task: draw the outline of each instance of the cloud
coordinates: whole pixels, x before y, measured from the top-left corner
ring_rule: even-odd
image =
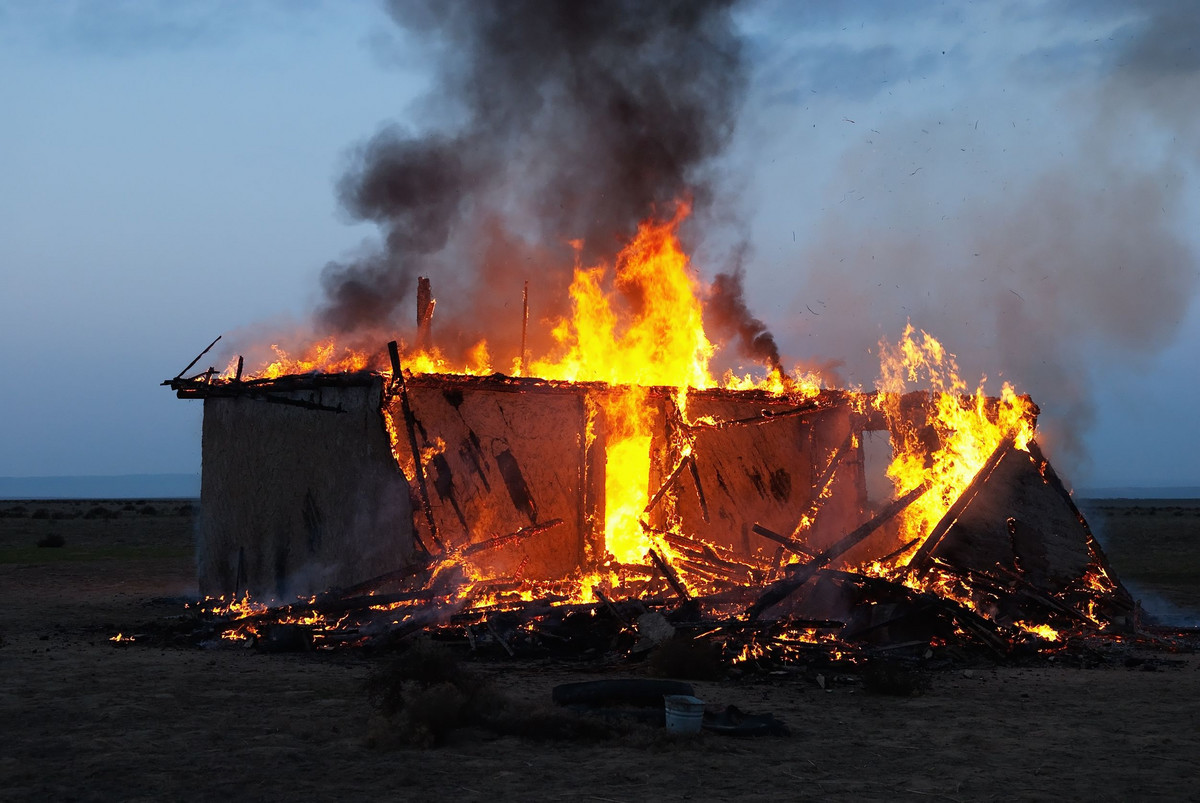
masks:
[[[40,2],[36,0],[18,0],[5,5],[0,13],[7,42],[47,50],[102,58],[129,58],[158,53],[223,47],[280,27],[306,23],[310,19],[338,11],[325,0],[303,0],[287,3],[264,0],[208,0],[204,2],[179,2],[175,0],[107,0],[103,2]]]

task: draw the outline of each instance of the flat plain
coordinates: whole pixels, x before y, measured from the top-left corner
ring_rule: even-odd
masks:
[[[1150,660],[1116,661],[1085,669],[1075,663],[987,664],[930,672],[926,691],[911,698],[868,694],[860,684],[831,676],[823,690],[808,673],[758,674],[695,684],[703,700],[776,715],[792,728],[788,738],[737,739],[707,734],[691,739],[670,738],[652,729],[603,740],[533,740],[467,729],[440,748],[382,747],[363,683],[381,659],[353,653],[264,654],[253,650],[113,644],[111,635],[175,615],[196,595],[193,563],[196,504],[187,500],[0,502],[0,800],[286,800],[645,800],[722,799],[923,800],[1200,799],[1195,762],[1200,752],[1200,657],[1189,653],[1135,653]],[[1200,605],[1200,500],[1094,500],[1080,503],[1119,576],[1154,612],[1181,626],[1198,624]],[[514,697],[543,704],[557,682],[640,674],[640,666],[610,667],[545,660],[477,662],[471,667]]]

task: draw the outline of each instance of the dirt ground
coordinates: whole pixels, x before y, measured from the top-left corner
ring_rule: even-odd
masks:
[[[586,743],[533,741],[466,730],[439,749],[381,748],[371,739],[373,714],[362,687],[374,660],[356,654],[262,654],[252,650],[120,646],[107,641],[118,630],[175,614],[195,591],[192,567],[193,512],[188,502],[0,502],[0,800],[338,800],[355,798],[409,800],[775,800],[1200,799],[1200,655],[1160,655],[1153,671],[1116,663],[1105,668],[984,666],[931,673],[929,689],[915,697],[877,696],[849,682],[824,691],[802,672],[695,684],[701,699],[774,714],[791,726],[792,737],[672,739],[648,727],[628,738]],[[1086,507],[1119,575],[1184,618],[1193,617],[1200,597],[1200,502],[1104,503]],[[545,702],[558,682],[638,673],[637,668],[602,675],[560,662],[490,663],[476,667],[516,698]],[[39,548],[36,543],[58,535],[64,546]]]

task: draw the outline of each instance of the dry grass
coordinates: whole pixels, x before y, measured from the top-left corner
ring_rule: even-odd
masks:
[[[1200,613],[1200,500],[1082,500],[1079,505],[1110,560],[1117,575],[1137,597],[1142,598],[1148,610],[1195,621]]]
[[[409,746],[427,748],[445,745],[455,732],[465,728],[483,729],[497,735],[556,741],[597,741],[627,733],[628,729],[619,723],[583,716],[543,703],[511,697],[463,662],[453,650],[427,639],[418,639],[402,654],[371,674],[365,685],[367,697],[380,714],[371,721],[369,736],[370,746],[386,748]]]
[[[1056,666],[1013,667],[935,674],[932,688],[917,697],[865,694],[858,683],[819,688],[806,673],[696,684],[697,695],[713,704],[735,704],[746,712],[772,712],[793,728],[793,739],[669,738],[663,729],[578,716],[549,705],[550,689],[559,682],[612,678],[612,670],[540,662],[462,663],[480,681],[503,692],[490,704],[465,702],[485,711],[488,725],[468,725],[447,731],[443,750],[417,752],[367,700],[362,684],[378,660],[360,654],[267,655],[239,648],[207,650],[113,646],[106,639],[126,625],[178,614],[180,605],[156,600],[195,590],[192,513],[176,513],[187,502],[0,502],[0,745],[0,798],[19,800],[99,799],[366,800],[656,800],[817,798],[822,800],[1051,799],[1127,800],[1187,798],[1200,746],[1200,659],[1190,655],[1179,669],[1145,664],[1085,671]],[[1200,518],[1172,503],[1125,515],[1118,509],[1092,517],[1121,577],[1132,585],[1153,577],[1173,577],[1181,600],[1195,598],[1200,584]],[[453,714],[455,695],[435,691],[413,708]],[[364,749],[372,726],[394,741],[396,754]],[[53,531],[65,536],[64,548],[38,549],[35,542]],[[116,518],[83,518],[98,503],[117,511]]]

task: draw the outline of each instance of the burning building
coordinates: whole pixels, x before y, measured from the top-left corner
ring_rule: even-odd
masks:
[[[739,635],[727,647],[739,657],[825,639],[912,646],[970,637],[998,651],[1019,637],[1051,639],[1118,626],[1135,608],[1036,440],[1037,407],[1006,384],[997,396],[969,388],[941,343],[909,327],[897,343],[881,347],[882,378],[873,389],[845,388],[810,370],[785,371],[777,343],[745,303],[737,256],[704,283],[692,269],[677,233],[694,209],[700,227],[716,227],[714,161],[729,142],[748,74],[730,0],[390,3],[397,20],[436,41],[432,112],[445,128],[385,128],[356,150],[338,189],[346,213],[380,226],[380,247],[325,268],[315,344],[245,371],[243,361],[168,380],[179,396],[205,400],[199,583],[238,634],[268,623],[301,623],[326,644],[386,640],[431,627],[487,628],[495,639],[495,616],[524,615],[507,633],[529,634],[528,621],[580,617],[590,633],[603,615],[622,630],[648,610],[670,610],[677,627]],[[766,369],[765,376],[716,375],[711,339]],[[448,290],[434,338],[432,287],[417,274],[437,276]],[[416,330],[395,323],[416,284]],[[891,453],[876,467],[866,442],[884,432]],[[540,306],[531,328],[529,279]],[[520,319],[513,303],[523,280],[526,290]],[[868,492],[882,478],[887,493]]]
[[[483,364],[450,369],[430,338],[433,301],[426,281],[418,294],[417,348],[389,342],[386,359],[321,346],[300,361],[287,357],[248,374],[241,362],[168,381],[182,398],[204,398],[202,509],[198,567],[202,593],[227,599],[262,600],[357,598],[393,626],[409,627],[447,604],[457,613],[538,602],[576,605],[674,596],[689,603],[699,599],[745,622],[764,617],[830,621],[856,609],[865,582],[933,592],[1001,625],[1055,635],[1064,624],[1106,625],[1131,613],[1133,604],[1111,573],[1085,522],[1034,440],[1038,408],[1007,386],[999,397],[967,392],[950,356],[931,338],[908,330],[898,346],[884,348],[884,379],[870,392],[825,388],[803,372],[787,376],[777,363],[764,379],[712,378],[698,289],[674,236],[679,219],[646,223],[617,261],[617,280],[637,285],[643,304],[635,313],[619,313],[600,286],[600,269],[576,269],[573,316],[555,324],[556,353],[534,361],[523,347],[509,375]],[[870,499],[865,438],[884,431],[891,445],[889,499]],[[904,392],[906,377],[924,373],[932,390]]]

